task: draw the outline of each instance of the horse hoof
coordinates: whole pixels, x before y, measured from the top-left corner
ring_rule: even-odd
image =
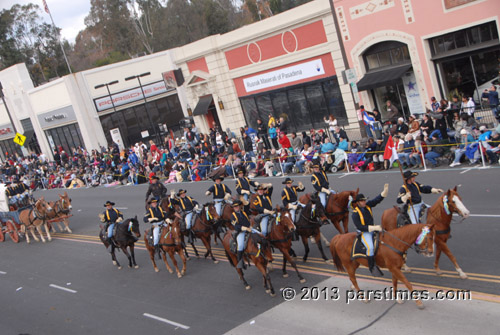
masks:
[[[274,292],[270,293],[271,298],[272,297],[275,297],[277,295],[275,294],[277,293]]]
[[[246,291],[247,290],[250,290],[252,288],[250,287],[252,286],[249,285],[245,286]]]
[[[156,270],[154,271],[158,273],[159,271],[159,269],[158,268],[153,269]]]
[[[173,270],[168,270],[171,275],[173,272]]]
[[[405,264],[404,264],[401,269],[401,271],[407,273],[411,273],[412,271],[410,267],[409,267]]]
[[[284,273],[282,276],[284,277],[282,278],[288,278],[289,276],[289,274],[288,273]]]
[[[132,268],[132,266],[128,265],[128,268]]]
[[[177,277],[180,278],[182,278],[182,274],[181,273],[177,273]]]
[[[68,229],[68,231],[67,229],[68,233],[72,233],[72,230]]]
[[[111,262],[114,263],[112,264],[116,266],[117,264],[117,262],[116,261]]]
[[[441,276],[443,274],[441,270],[436,270],[435,272],[437,276]]]
[[[137,269],[140,267],[137,265],[135,265],[134,268]]]
[[[461,279],[468,279],[468,277],[460,268],[458,272],[458,273]]]
[[[418,301],[417,304],[418,309],[423,310],[425,308],[424,304],[420,301]]]
[[[218,260],[214,260],[214,264],[218,264],[220,262]]]
[[[370,300],[366,299],[361,300],[366,304],[370,303]]]
[[[403,305],[405,301],[401,299],[397,299],[396,302],[401,305],[402,303]]]
[[[304,278],[302,279],[300,279],[299,282],[301,283],[305,283],[306,281],[306,279]]]
[[[269,289],[267,289],[265,290],[267,294],[270,294],[271,290]]]
[[[325,259],[325,261],[324,259],[325,263],[329,264],[333,264],[333,260]]]
[[[118,269],[121,270],[123,268],[120,266],[118,266]]]
[[[52,242],[52,238],[48,238],[49,243],[51,240]]]
[[[46,240],[44,239],[41,241],[44,243],[46,243]]]

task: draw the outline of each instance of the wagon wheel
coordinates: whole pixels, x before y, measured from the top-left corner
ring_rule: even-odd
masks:
[[[4,240],[3,226],[2,228],[0,225],[0,242],[3,242]]]
[[[8,220],[6,224],[7,229],[7,233],[8,233],[10,237],[13,242],[18,243],[19,241],[19,236],[17,230],[15,226],[11,220]]]

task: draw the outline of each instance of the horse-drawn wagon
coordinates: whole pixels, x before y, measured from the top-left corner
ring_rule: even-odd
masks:
[[[8,199],[5,192],[6,187],[4,184],[0,184],[0,242],[3,242],[5,239],[5,235],[9,235],[12,241],[18,243],[20,238],[23,234],[20,232],[21,227],[19,219],[19,214],[21,210],[10,210],[9,203]]]

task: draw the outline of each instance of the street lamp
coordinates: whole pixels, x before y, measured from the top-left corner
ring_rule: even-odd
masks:
[[[97,89],[101,88],[105,86],[107,88],[108,94],[110,98],[111,102],[114,112],[116,112],[116,107],[115,107],[113,99],[110,92],[109,86],[116,84],[120,81],[117,80],[107,83],[97,85],[93,88]]]
[[[156,128],[153,123],[151,119],[151,117],[148,110],[146,97],[143,88],[140,78],[143,77],[147,76],[151,74],[150,72],[146,72],[138,75],[130,76],[126,78],[125,77],[125,81],[136,79],[138,80],[145,103],[146,114],[147,114],[149,122],[152,127],[154,132],[154,136],[156,140],[158,145],[162,144],[161,143],[161,140],[158,135],[157,132]]]
[[[3,87],[0,81],[0,96],[2,100],[6,110],[9,117],[10,122],[12,125],[15,134],[16,133],[17,133],[16,127],[14,123],[11,115],[5,100],[3,92]]]

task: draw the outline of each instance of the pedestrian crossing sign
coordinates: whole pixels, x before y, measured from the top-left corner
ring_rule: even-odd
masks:
[[[13,140],[13,141],[21,146],[23,146],[26,139],[26,136],[23,135],[19,133],[16,133],[16,135]]]

